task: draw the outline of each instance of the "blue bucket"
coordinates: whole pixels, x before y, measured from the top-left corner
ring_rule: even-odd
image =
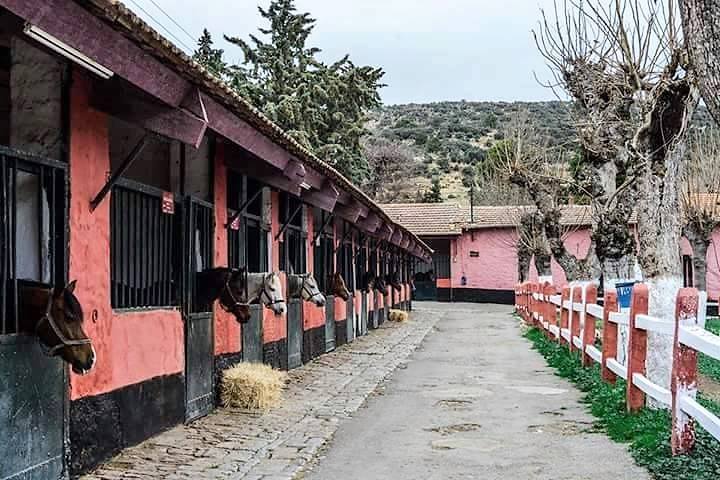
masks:
[[[629,309],[631,306],[632,293],[633,287],[636,282],[630,282],[616,283],[615,287],[616,289],[618,300],[618,305],[620,309]]]

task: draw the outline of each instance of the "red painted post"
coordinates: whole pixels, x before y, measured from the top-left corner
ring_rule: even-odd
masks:
[[[617,293],[614,291],[606,291],[604,295],[603,335],[602,348],[603,355],[602,364],[602,377],[604,381],[612,384],[616,384],[616,374],[607,367],[607,359],[612,358],[616,358],[617,354],[617,348],[618,328],[617,324],[610,322],[609,317],[610,312],[618,312]]]
[[[573,343],[573,337],[580,337],[580,332],[581,328],[580,321],[580,312],[575,311],[575,303],[582,303],[582,289],[585,287],[577,286],[573,290],[572,297],[572,301],[570,315],[571,315],[570,336],[569,348],[571,352],[578,350]]]
[[[694,420],[682,411],[679,404],[683,396],[695,398],[697,392],[698,352],[679,343],[679,334],[681,325],[696,324],[698,304],[698,291],[694,288],[684,288],[679,290],[677,297],[676,306],[673,358],[673,366],[671,380],[672,410],[672,433],[671,442],[673,456],[688,453],[695,445],[695,435]]]
[[[633,382],[633,375],[637,373],[645,375],[645,364],[647,353],[647,331],[642,329],[636,328],[636,315],[648,314],[648,306],[649,292],[646,284],[636,284],[633,288],[632,292],[631,309],[629,315],[629,341],[627,365],[626,407],[628,412],[636,412],[643,408],[645,404],[645,394]]]
[[[560,333],[559,340],[560,344],[565,344],[566,342],[562,335],[562,330],[568,328],[568,324],[569,314],[568,310],[564,306],[566,301],[569,301],[570,297],[570,288],[566,286],[562,288],[561,300],[561,304],[560,325]]]
[[[555,324],[557,320],[557,315],[555,306],[549,297],[555,294],[555,290],[554,286],[547,282],[543,290],[543,294],[546,300],[545,310],[543,314],[544,320],[548,323],[548,327]],[[553,337],[548,328],[545,332],[547,337],[549,338]]]
[[[595,304],[597,301],[597,285],[591,284],[586,287],[585,300],[583,335],[583,343],[584,347],[588,345],[594,345],[596,328],[595,323],[595,318],[587,313],[587,304]],[[586,348],[582,353],[582,363],[584,367],[589,367],[593,365],[594,360],[587,353]]]

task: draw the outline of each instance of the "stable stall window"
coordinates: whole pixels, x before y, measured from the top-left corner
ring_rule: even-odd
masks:
[[[263,193],[264,185],[256,180],[232,171],[228,174],[227,193],[228,218],[238,217],[230,224],[228,237],[229,247],[229,265],[238,268],[246,267],[250,273],[259,273],[267,271],[268,261],[268,245],[267,240],[268,232],[263,226]],[[235,215],[239,212],[239,216]]]
[[[332,214],[316,208],[313,215],[314,223],[314,234],[316,239],[313,247],[314,251],[313,257],[314,263],[313,273],[322,292],[328,292],[329,285],[328,278],[334,271],[334,235],[332,222],[333,216]]]
[[[280,197],[280,222],[285,225],[284,240],[280,242],[280,270],[285,272],[298,274],[305,273],[307,269],[306,262],[306,235],[303,229],[304,207],[300,199],[292,195],[283,192]]]
[[[337,251],[337,263],[339,271],[342,275],[348,289],[352,292],[356,287],[354,271],[353,246],[352,242],[354,230],[352,226],[347,222],[343,222],[340,231],[340,244]]]
[[[173,173],[175,166],[180,165],[180,144],[155,137],[146,136],[146,131],[139,127],[110,116],[109,126],[111,170],[117,171],[135,148],[145,141],[145,146],[120,180],[112,187],[110,216],[111,264],[111,301],[113,308],[153,308],[179,305],[179,289],[181,269],[182,225],[180,198],[173,193],[179,190],[179,175]]]

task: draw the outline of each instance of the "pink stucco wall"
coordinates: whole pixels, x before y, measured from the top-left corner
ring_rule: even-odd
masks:
[[[451,243],[451,261],[452,283],[453,288],[466,288],[500,290],[511,290],[518,280],[517,252],[516,248],[517,234],[514,229],[506,228],[495,228],[466,232]],[[581,258],[586,256],[591,243],[589,230],[585,229],[571,232],[565,238],[565,245],[569,252]],[[552,264],[552,271],[554,280],[561,284],[565,282],[565,275],[561,267],[553,259]],[[530,273],[531,279],[537,279],[537,272],[532,264]],[[462,276],[466,276],[466,285],[462,285]],[[471,257],[471,252],[478,252],[478,257]]]
[[[512,289],[517,280],[517,256],[515,247],[516,239],[516,233],[514,229],[484,229],[471,232],[466,232],[451,243],[451,264],[452,288],[496,289],[503,290]],[[471,257],[469,252],[479,252],[479,257]],[[462,285],[462,276],[467,278],[467,285]]]
[[[97,356],[96,367],[85,376],[70,375],[71,399],[100,394],[163,375],[178,373],[184,369],[184,333],[180,312],[176,310],[157,310],[133,313],[117,313],[111,308],[110,289],[110,240],[109,209],[111,200],[109,196],[91,213],[88,203],[101,188],[110,169],[108,120],[106,115],[90,107],[89,98],[90,84],[81,73],[74,77],[71,95],[70,178],[71,189],[70,202],[69,276],[77,281],[76,293],[86,314],[85,331],[92,340]]]
[[[717,301],[720,294],[720,249],[716,249],[716,245],[720,245],[720,229],[716,229],[713,233],[712,238],[712,242],[708,248],[706,260],[707,262],[707,271],[706,280],[708,296],[713,301]],[[684,255],[692,255],[693,249],[687,240],[684,237],[681,241],[681,253]]]

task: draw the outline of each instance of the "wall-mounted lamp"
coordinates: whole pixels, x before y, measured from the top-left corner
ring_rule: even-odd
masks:
[[[103,79],[110,79],[115,73],[99,64],[74,48],[64,43],[52,35],[37,27],[27,23],[24,28],[24,32],[27,36],[44,45],[54,51],[80,65]]]

